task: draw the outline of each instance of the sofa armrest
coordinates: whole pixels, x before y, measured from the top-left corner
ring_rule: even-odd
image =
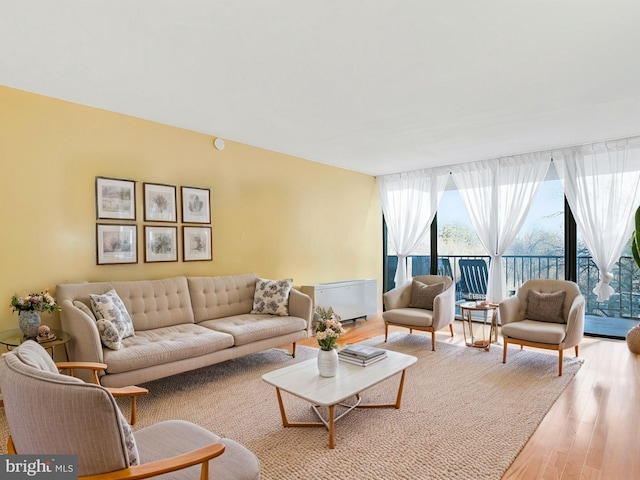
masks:
[[[289,311],[289,315],[301,318],[307,321],[307,332],[311,328],[313,303],[309,296],[297,290],[292,288],[289,294],[289,303],[288,307]]]
[[[394,288],[388,291],[383,294],[383,302],[385,310],[391,310],[399,308],[405,308],[409,306],[410,301],[411,287],[411,283],[407,283],[407,284]]]
[[[95,319],[91,317],[76,306],[71,299],[63,299],[60,303],[61,309],[60,316],[62,329],[70,334],[72,338],[69,344],[69,355],[71,361],[76,361],[100,363],[104,363],[103,351],[101,342]]]

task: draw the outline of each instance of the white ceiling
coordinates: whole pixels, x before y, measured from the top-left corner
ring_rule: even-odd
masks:
[[[636,0],[315,0],[0,0],[0,84],[179,127],[373,175],[439,166],[640,134],[640,2]]]

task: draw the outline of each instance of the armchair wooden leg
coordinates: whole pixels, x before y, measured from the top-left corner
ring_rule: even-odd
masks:
[[[579,355],[579,345],[576,345],[575,348],[575,356],[578,357]]]
[[[452,324],[449,324],[450,334],[451,332],[451,337],[455,336],[454,335],[453,328]]]
[[[292,357],[295,358],[296,348],[296,342],[293,342],[292,347]]]
[[[388,325],[385,321],[385,338],[384,342],[386,343],[388,338]]]
[[[503,349],[503,359],[502,363],[506,363],[507,355],[507,348],[508,342],[507,337],[503,337],[504,346]]]
[[[559,351],[559,376],[562,376],[563,358],[563,351],[561,348]]]
[[[434,351],[436,350],[435,346],[436,342],[435,337],[435,330],[431,332],[432,340],[432,351]]]
[[[127,387],[104,387],[115,397],[124,396],[128,396],[132,398],[131,411],[130,424],[133,425],[136,423],[137,413],[137,408],[136,397],[140,395],[144,395],[148,394],[148,389],[142,387],[134,386],[129,386]]]

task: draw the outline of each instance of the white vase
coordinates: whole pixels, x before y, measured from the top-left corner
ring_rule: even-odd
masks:
[[[317,362],[318,369],[320,376],[325,377],[331,377],[335,376],[337,371],[338,365],[338,357],[336,349],[324,350],[320,349],[318,353]]]
[[[40,326],[41,320],[39,312],[31,310],[32,311],[28,311],[19,311],[18,315],[19,319],[19,326],[24,335],[28,338],[33,338],[37,336],[38,327]]]

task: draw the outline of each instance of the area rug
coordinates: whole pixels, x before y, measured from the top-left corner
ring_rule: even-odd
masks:
[[[507,365],[501,363],[501,348],[492,348],[490,352],[441,343],[433,353],[428,337],[395,333],[385,345],[379,337],[366,343],[417,356],[418,360],[407,372],[401,409],[357,409],[336,423],[336,449],[328,449],[328,434],[325,428],[283,428],[274,388],[260,379],[263,374],[286,365],[316,357],[317,349],[298,347],[295,360],[281,350],[275,349],[145,384],[151,394],[139,398],[136,430],[165,419],[183,419],[199,424],[221,436],[239,441],[259,456],[264,480],[307,479],[500,479],[555,401],[580,368],[582,359],[566,358],[562,377],[557,377],[557,356],[530,350],[510,349]],[[394,402],[399,380],[398,375],[364,392],[363,401],[371,403]],[[307,401],[282,393],[289,421],[314,421],[315,417]],[[0,446],[6,443],[6,423],[3,417],[0,421]],[[129,402],[119,400],[122,410],[128,415]]]

